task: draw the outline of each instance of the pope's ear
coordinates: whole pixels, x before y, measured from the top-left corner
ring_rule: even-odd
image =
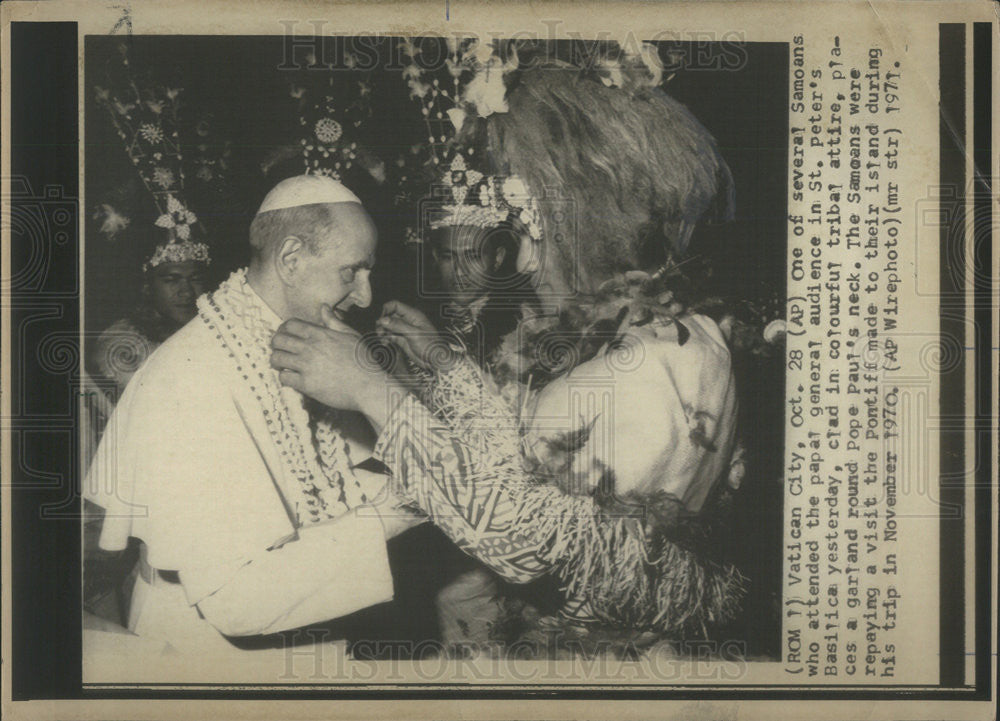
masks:
[[[299,236],[289,235],[282,240],[278,248],[275,258],[278,273],[283,281],[288,282],[295,276],[302,266],[306,249],[306,244]]]

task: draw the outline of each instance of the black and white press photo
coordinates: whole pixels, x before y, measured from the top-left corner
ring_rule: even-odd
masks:
[[[86,38],[86,147],[85,362],[94,420],[84,558],[86,636],[117,632],[182,653],[251,655],[300,643],[341,642],[346,653],[377,658],[513,653],[539,658],[705,654],[733,662],[778,656],[785,246],[787,56],[782,45],[748,43],[529,41],[456,37],[343,38],[135,36]]]
[[[488,718],[837,717],[978,717],[994,691],[996,286],[992,63],[996,18],[984,3],[763,3],[293,3],[140,2],[89,8],[58,1],[3,5],[3,198],[3,658],[4,708],[30,718],[224,716]]]

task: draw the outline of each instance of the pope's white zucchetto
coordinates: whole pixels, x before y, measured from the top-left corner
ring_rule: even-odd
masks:
[[[320,203],[361,203],[360,199],[342,183],[327,176],[319,175],[302,175],[289,178],[280,182],[266,195],[257,212],[258,215],[265,212]]]

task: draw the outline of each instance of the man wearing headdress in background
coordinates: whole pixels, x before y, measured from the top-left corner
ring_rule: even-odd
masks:
[[[506,222],[508,211],[483,204],[463,204],[466,196],[477,197],[489,180],[476,169],[472,159],[456,152],[438,187],[446,201],[442,208],[429,207],[424,231],[419,237],[433,259],[423,280],[434,292],[427,294],[438,303],[438,320],[447,344],[466,353],[480,367],[488,368],[505,336],[517,329],[519,304],[531,296],[526,277],[515,270],[519,240],[513,227]],[[501,592],[496,575],[448,542],[433,550],[438,563],[438,586],[434,595],[440,639],[448,646],[466,642],[488,643],[512,604]],[[411,385],[425,403],[433,402],[425,392],[433,381],[430,375]],[[414,364],[409,369],[410,376],[420,376],[424,368]]]
[[[471,213],[460,223],[452,213],[438,214],[428,219],[427,240],[438,282],[443,292],[440,315],[442,324],[455,341],[459,342],[480,365],[492,357],[503,337],[516,328],[518,301],[525,297],[526,277],[515,271],[518,239],[512,228],[495,215],[470,206]],[[448,172],[449,179],[458,175],[477,182],[469,183],[474,193],[482,174],[467,166],[467,160],[457,153]],[[458,189],[452,184],[449,188],[453,194]]]
[[[259,637],[327,621],[393,598],[393,584],[386,553],[385,541],[421,521],[420,516],[398,509],[384,477],[357,467],[369,455],[341,433],[334,413],[313,409],[297,391],[281,387],[268,362],[270,337],[284,319],[296,317],[337,327],[348,308],[370,304],[369,274],[374,261],[375,227],[356,196],[337,180],[309,174],[281,181],[264,199],[251,225],[252,262],[198,301],[198,316],[163,344],[133,376],[110,421],[86,484],[85,497],[105,509],[101,547],[120,550],[132,536],[148,548],[148,571],[137,579],[128,626],[136,634],[205,658],[229,658],[241,652],[229,637]]]
[[[101,378],[115,382],[116,397],[120,396],[132,376],[155,349],[196,315],[196,300],[206,289],[208,267],[211,261],[207,244],[185,240],[158,244],[153,253],[143,265],[142,299],[128,314],[111,324],[98,338],[91,352],[92,364]]]
[[[409,395],[390,407],[383,401],[363,409],[382,430],[376,453],[391,469],[403,495],[415,503],[462,548],[508,580],[521,583],[550,574],[560,580],[565,602],[555,620],[562,629],[647,632],[654,638],[702,634],[734,617],[742,594],[742,575],[712,549],[714,521],[741,477],[736,440],[736,391],[726,339],[713,320],[680,304],[668,284],[699,220],[731,215],[733,180],[710,135],[685,108],[662,92],[655,63],[617,55],[584,69],[539,55],[507,82],[503,78],[512,63],[486,54],[465,96],[482,119],[468,118],[462,132],[491,163],[483,192],[467,193],[453,213],[455,226],[479,207],[522,227],[517,269],[533,275],[543,314],[524,318],[518,331],[509,335],[486,375],[460,352],[443,358],[435,329],[422,314],[400,303],[389,303],[379,325],[414,361],[435,372],[428,408]],[[358,404],[349,335],[292,320],[275,338],[273,363],[284,370],[281,380],[332,406]],[[544,197],[548,188],[561,194],[558,203]]]

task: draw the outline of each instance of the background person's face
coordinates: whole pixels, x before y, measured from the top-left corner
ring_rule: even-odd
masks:
[[[346,311],[355,306],[363,308],[370,305],[372,296],[370,273],[375,260],[376,232],[373,222],[360,205],[348,204],[352,207],[339,210],[340,224],[327,229],[318,241],[315,254],[305,249],[301,268],[287,292],[287,302],[292,316],[312,322],[321,323],[321,306],[330,305],[342,321]]]
[[[505,251],[489,242],[488,232],[472,226],[458,226],[442,228],[434,246],[434,256],[441,278],[442,285],[452,302],[459,305],[468,305],[492,290],[494,274],[503,261]]]
[[[179,326],[185,324],[193,318],[197,311],[196,300],[205,291],[205,264],[195,261],[161,263],[149,271],[146,283],[146,291],[150,301],[157,312]]]

